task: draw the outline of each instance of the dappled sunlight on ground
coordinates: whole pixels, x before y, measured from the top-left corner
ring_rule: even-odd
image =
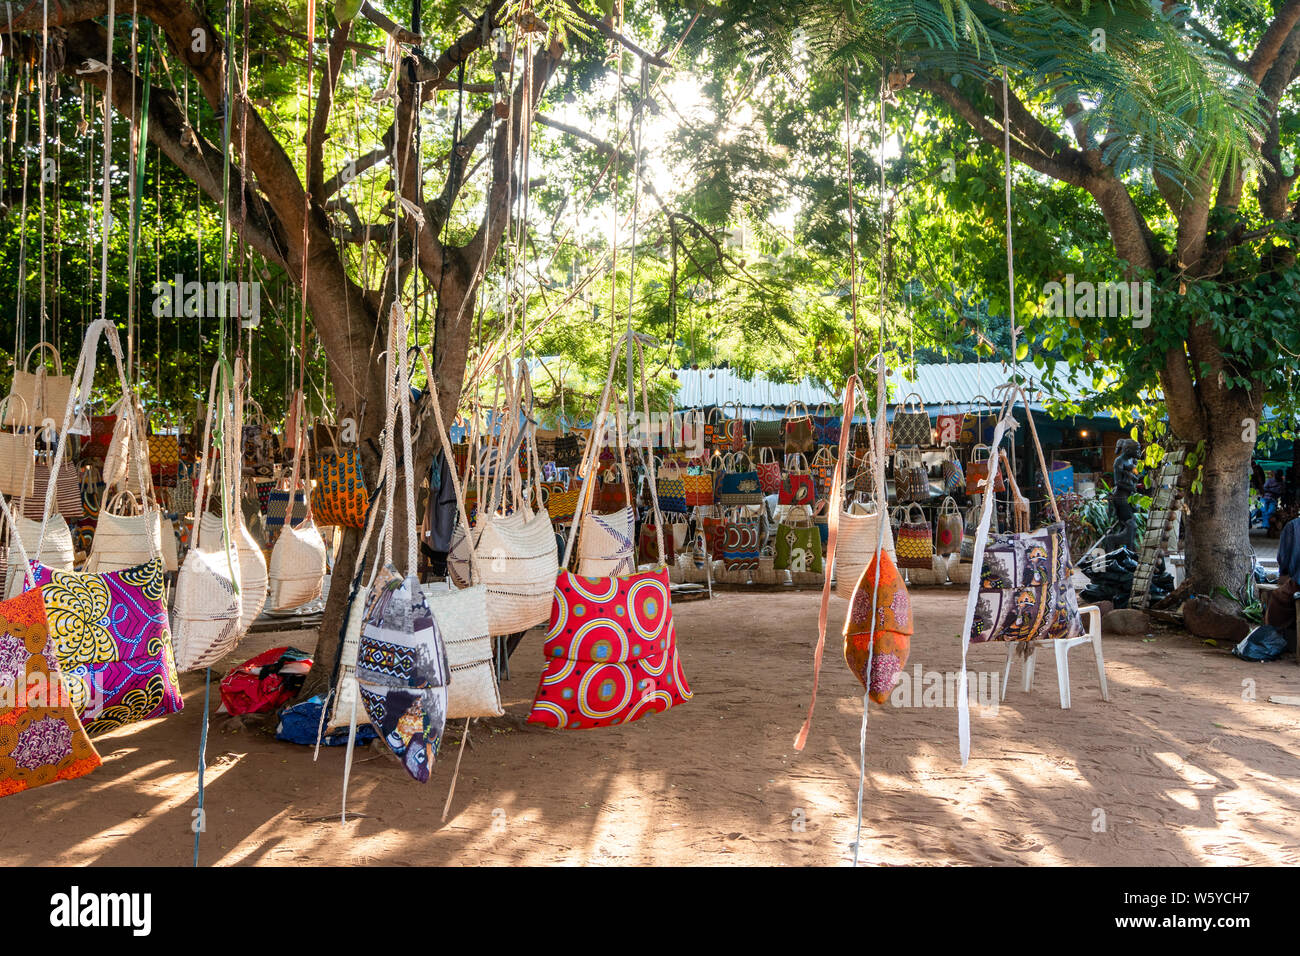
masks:
[[[461,724],[450,736],[429,786],[414,784],[388,754],[359,748],[352,773],[348,823],[339,822],[343,749],[298,747],[213,719],[201,855],[204,864],[674,864],[691,863],[842,864],[851,858],[858,779],[860,687],[841,662],[839,636],[846,604],[834,598],[820,696],[809,744],[801,755],[791,745],[807,708],[819,594],[729,594],[675,608],[684,667],[697,697],[689,704],[620,728],[563,733],[523,724],[540,669],[540,631],[530,634],[512,662],[513,678],[502,685],[507,717],[475,724],[447,821],[441,821]],[[971,709],[972,757],[960,767],[952,696],[938,706],[873,707],[868,729],[862,860],[887,864],[1215,864],[1300,862],[1293,808],[1300,765],[1300,708],[1268,703],[1270,694],[1300,694],[1300,669],[1291,661],[1251,666],[1175,631],[1158,631],[1151,637],[1106,638],[1111,703],[1102,702],[1089,647],[1071,652],[1072,710],[1060,710],[1052,658],[1040,653],[1034,690],[1022,691],[1018,663],[1004,703]],[[187,674],[185,712],[97,739],[105,766],[87,777],[0,800],[1,863],[190,864],[202,679]],[[914,592],[916,631],[907,672],[955,672],[963,594],[949,588]],[[1005,661],[1004,646],[975,646],[969,668],[991,688]],[[279,643],[309,644],[310,634],[250,638],[233,661]]]

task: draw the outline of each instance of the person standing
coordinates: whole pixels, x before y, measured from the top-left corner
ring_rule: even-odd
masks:
[[[1300,517],[1287,523],[1282,531],[1277,555],[1279,574],[1276,590],[1269,593],[1264,615],[1264,623],[1278,628],[1284,632],[1294,628],[1296,623],[1296,596],[1300,589],[1300,524]]]
[[[1262,526],[1267,534],[1271,529],[1271,519],[1279,503],[1285,495],[1285,484],[1278,471],[1272,471],[1269,475],[1261,490],[1262,502]]]

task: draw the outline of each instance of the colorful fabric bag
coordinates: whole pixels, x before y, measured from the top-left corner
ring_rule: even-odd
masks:
[[[895,546],[899,568],[931,570],[934,553],[932,531],[930,524],[919,505],[913,504],[906,510],[904,519],[899,526]]]
[[[758,455],[758,461],[755,468],[763,494],[779,494],[782,488],[782,468],[771,448],[771,446],[759,446]]]
[[[550,625],[542,648],[546,662],[527,722],[562,729],[586,729],[627,723],[689,701],[693,695],[684,676],[678,653],[670,599],[667,566],[655,570],[607,578],[587,579],[562,570],[557,579]]]
[[[830,447],[823,447],[818,449],[810,466],[810,472],[813,478],[815,500],[819,502],[826,501],[830,494],[832,482],[836,467],[836,461],[835,454]]]
[[[991,534],[985,548],[978,584],[979,598],[970,632],[970,642],[1063,639],[1078,636],[1083,630],[1071,577],[1073,572],[1064,522],[1058,522],[1033,532]]]
[[[0,604],[0,797],[58,781],[72,779],[89,774],[101,765],[101,760],[76,713],[54,652],[43,602],[42,588],[36,587]]]
[[[918,393],[909,393],[896,407],[891,429],[891,441],[896,447],[915,446],[929,447],[932,443],[931,422]]]
[[[971,460],[965,471],[965,479],[966,491],[967,495],[985,494],[987,490],[987,484],[989,472],[989,459],[991,455],[991,450],[988,445],[978,444],[971,449]],[[996,475],[994,481],[994,493],[1000,493],[1005,490],[1003,475],[999,471]]]
[[[887,552],[880,552],[856,579],[844,628],[844,657],[846,664],[874,702],[884,705],[903,672],[910,652],[910,637],[914,630],[910,599],[902,578]]]
[[[805,404],[798,402],[793,402],[787,406],[783,422],[784,444],[785,454],[812,454],[815,446],[815,431],[812,418],[809,414]]]
[[[806,460],[802,454],[796,454],[790,457],[790,466],[780,485],[779,500],[780,505],[801,505],[811,507],[815,503],[816,497],[814,479],[808,468]]]
[[[724,461],[722,466],[723,470],[718,479],[716,499],[719,504],[733,506],[738,505],[761,504],[764,499],[758,475],[747,456],[738,453],[729,456]]]
[[[764,406],[759,412],[760,417],[751,423],[751,448],[759,453],[760,463],[763,459],[761,449],[784,449],[784,424],[781,418],[775,417],[776,411],[770,406]],[[770,418],[761,418],[765,413],[774,416]]]
[[[676,513],[687,513],[690,509],[687,499],[684,476],[680,467],[675,461],[669,461],[658,471],[657,478],[658,503],[661,511]]]
[[[943,490],[946,495],[956,495],[964,491],[966,483],[965,475],[960,458],[955,447],[950,444],[947,448],[947,456],[941,466],[941,478]]]
[[[963,519],[953,497],[945,497],[936,518],[936,553],[943,556],[960,554],[964,530]]]
[[[842,416],[833,413],[833,407],[828,403],[823,403],[818,409],[819,414],[813,416],[814,434],[816,444],[820,446],[838,446],[842,421]]]
[[[688,701],[691,695],[678,658],[669,589],[669,575],[655,475],[654,457],[648,461],[647,477],[657,541],[658,567],[653,571],[594,578],[577,576],[566,570],[575,545],[576,527],[570,529],[561,570],[555,579],[550,626],[542,649],[546,663],[528,721],[546,726],[578,729],[625,723]],[[644,370],[645,358],[638,341],[628,336],[615,346],[593,433],[593,443],[603,436],[621,344],[637,350]],[[648,418],[648,396],[642,391],[643,410]]]
[[[360,451],[354,447],[340,452],[336,450],[319,454],[317,458],[317,481],[311,492],[310,508],[318,526],[336,526],[348,528],[361,528],[364,524],[369,497],[361,467]]]
[[[896,494],[899,503],[914,502],[928,502],[930,498],[930,489],[928,473],[919,452],[900,449],[895,456],[895,472]]]
[[[727,515],[724,520],[721,556],[725,568],[729,571],[757,570],[761,544],[760,523],[756,517],[747,517],[737,510]]]
[[[37,563],[33,570],[43,599],[56,655],[74,704],[90,736],[181,710],[184,705],[179,689],[164,598],[162,561],[157,557],[142,565],[120,571],[93,574],[54,570]]]
[[[824,570],[821,535],[813,522],[811,509],[807,509],[805,519],[799,520],[792,515],[780,524],[776,530],[774,569],[821,574]]]

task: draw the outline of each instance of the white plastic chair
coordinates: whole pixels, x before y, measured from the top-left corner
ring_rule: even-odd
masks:
[[[1068,653],[1071,648],[1088,643],[1092,644],[1100,685],[1102,700],[1109,702],[1109,696],[1102,649],[1101,614],[1099,607],[1089,605],[1079,609],[1087,624],[1087,635],[1062,639],[1046,639],[1026,642],[1029,649],[1024,663],[1023,688],[1028,693],[1032,688],[1037,647],[1050,645],[1054,649],[1061,707],[1068,710],[1071,706],[1068,664]],[[1015,654],[1023,644],[1014,641],[1009,646],[1000,699],[1005,700]]]

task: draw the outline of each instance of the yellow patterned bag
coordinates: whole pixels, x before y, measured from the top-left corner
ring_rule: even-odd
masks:
[[[311,511],[317,524],[356,528],[363,527],[369,499],[361,469],[358,449],[349,449],[342,452],[326,452],[317,457],[317,482],[311,493]]]

